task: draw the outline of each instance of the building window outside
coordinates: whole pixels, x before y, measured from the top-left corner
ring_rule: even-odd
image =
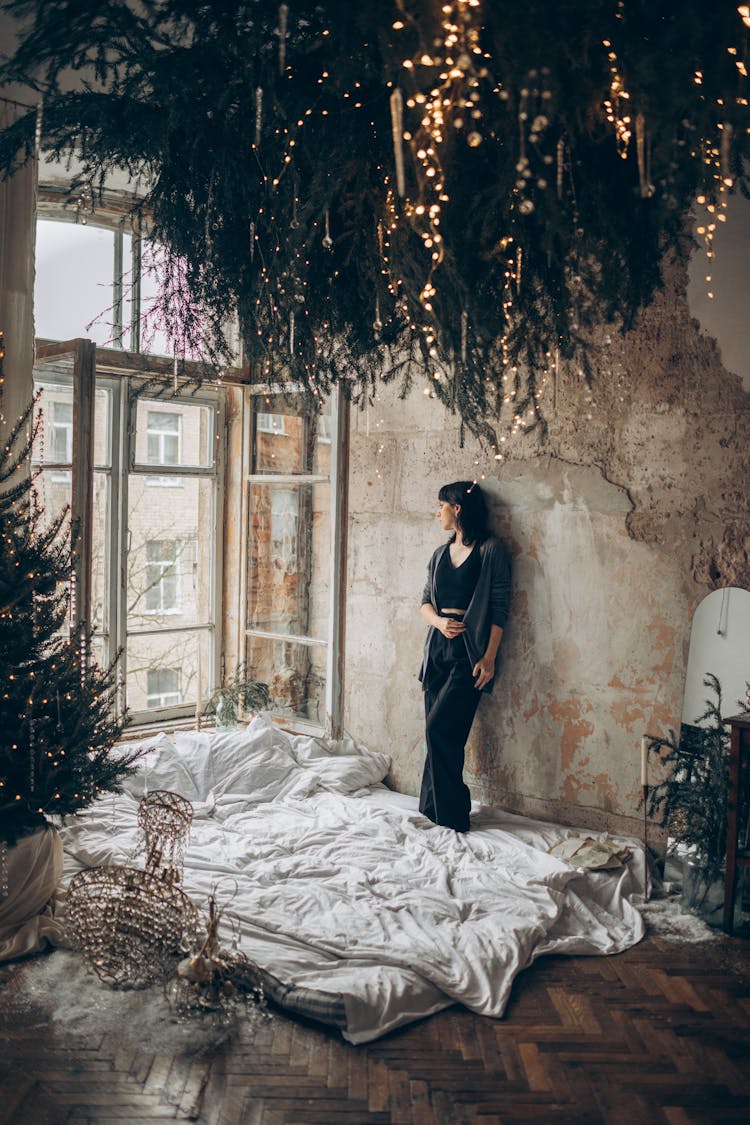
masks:
[[[73,411],[72,403],[56,401],[52,403],[52,440],[51,461],[68,463],[72,461]]]
[[[165,465],[176,466],[180,464],[181,428],[180,414],[149,410],[147,416],[148,454],[148,463],[152,465]]]
[[[256,422],[257,432],[282,435],[286,434],[285,421],[284,415],[273,413],[258,412],[256,416]]]
[[[67,464],[72,464],[73,426],[73,409],[72,402],[62,401],[53,401],[51,405],[51,447],[49,459],[53,462]],[[69,484],[71,480],[71,470],[56,469],[51,471],[51,480],[58,484]]]
[[[180,414],[161,411],[148,411],[147,420],[147,439],[148,447],[147,460],[150,465],[177,466],[181,464],[182,429]],[[174,476],[148,477],[147,483],[153,487],[181,487],[182,483],[180,477]]]
[[[178,541],[146,540],[146,612],[154,614],[167,613],[176,613],[180,611],[179,571],[180,547]]]
[[[173,706],[182,702],[182,695],[180,689],[180,668],[158,668],[147,671],[147,704],[149,709]]]

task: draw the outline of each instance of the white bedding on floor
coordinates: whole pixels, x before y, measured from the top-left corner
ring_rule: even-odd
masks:
[[[70,818],[62,832],[69,873],[81,866],[144,861],[136,818],[138,802],[145,789],[171,789],[192,801],[195,810],[185,862],[184,889],[201,903],[217,885],[219,902],[231,900],[247,955],[287,984],[343,995],[346,1011],[345,1038],[358,1044],[457,1001],[484,1015],[502,1016],[515,975],[541,953],[619,953],[643,937],[642,917],[633,904],[646,891],[643,852],[632,840],[633,858],[620,872],[585,872],[547,854],[548,846],[573,831],[481,808],[468,835],[435,826],[419,814],[415,799],[390,791],[380,783],[390,766],[387,756],[344,742],[289,735],[260,716],[245,731],[158,737],[122,796],[106,797],[78,818]]]

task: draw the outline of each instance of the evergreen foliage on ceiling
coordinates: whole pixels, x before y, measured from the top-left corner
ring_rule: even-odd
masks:
[[[474,430],[494,442],[493,418],[526,428],[544,418],[544,383],[557,358],[577,357],[586,375],[597,373],[590,331],[604,321],[628,326],[659,284],[661,253],[681,240],[686,212],[700,199],[708,251],[729,191],[746,188],[742,162],[748,151],[748,10],[726,0],[606,0],[445,0],[319,0],[199,3],[194,0],[7,0],[5,7],[26,24],[18,48],[3,67],[3,80],[30,83],[43,97],[41,136],[35,112],[26,114],[0,138],[0,164],[7,170],[34,155],[35,147],[83,158],[82,184],[94,199],[105,174],[116,166],[143,178],[153,236],[168,248],[163,311],[182,350],[201,350],[219,364],[230,359],[221,328],[237,309],[254,378],[297,381],[318,395],[340,380],[355,398],[371,393],[377,378],[420,379]]]

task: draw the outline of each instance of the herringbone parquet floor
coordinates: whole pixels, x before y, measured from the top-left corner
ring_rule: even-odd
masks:
[[[166,1120],[217,1125],[357,1125],[380,1123],[415,1125],[490,1125],[518,1122],[614,1123],[750,1122],[750,941],[720,937],[708,944],[680,944],[652,935],[632,950],[612,958],[545,958],[519,977],[505,1019],[495,1021],[455,1008],[368,1045],[352,1048],[331,1031],[275,1013],[252,1041],[240,1031],[219,1049],[193,1056],[182,1053],[151,1054],[136,1043],[113,1050],[108,1042],[50,1038],[38,1011],[0,1027],[0,1125],[109,1125]],[[23,989],[23,969],[8,976],[5,989]]]

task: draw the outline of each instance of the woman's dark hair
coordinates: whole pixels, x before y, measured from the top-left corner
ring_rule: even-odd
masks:
[[[465,544],[470,545],[476,542],[482,543],[490,534],[488,523],[489,516],[485,497],[479,485],[472,481],[460,481],[442,486],[438,495],[439,501],[461,506],[456,518]]]

